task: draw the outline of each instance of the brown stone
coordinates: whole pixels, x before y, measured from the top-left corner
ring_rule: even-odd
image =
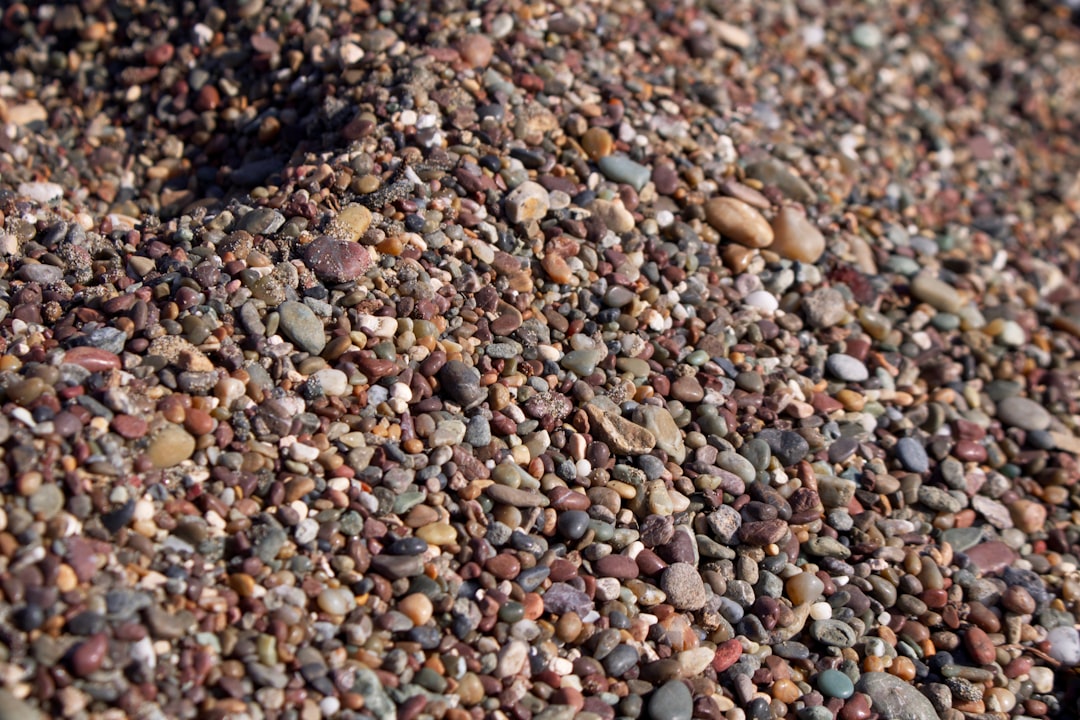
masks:
[[[793,207],[789,206],[781,209],[772,222],[774,241],[769,247],[773,251],[785,258],[807,263],[815,263],[825,251],[825,239],[821,232],[806,218],[805,214]]]
[[[968,558],[984,575],[999,573],[1016,561],[1018,557],[1017,553],[1003,542],[997,541],[989,541],[977,545],[964,551]]]
[[[638,562],[628,556],[617,554],[612,554],[593,562],[593,569],[597,576],[624,579],[632,579],[637,577],[639,573]]]
[[[977,664],[982,665],[988,664],[994,662],[996,655],[996,649],[993,643],[984,631],[976,626],[968,628],[964,635],[964,642],[965,646],[972,658]]]
[[[738,537],[740,541],[746,544],[759,547],[775,543],[782,539],[788,530],[788,526],[785,521],[777,519],[743,523],[738,532]]]
[[[65,363],[78,365],[91,372],[100,372],[121,368],[121,362],[119,356],[111,352],[98,348],[87,346],[79,346],[66,351],[64,358]]]
[[[516,578],[521,569],[520,561],[515,557],[508,553],[499,553],[485,562],[485,569],[497,578],[501,580],[511,580]]]
[[[705,213],[707,222],[726,238],[745,246],[753,248],[763,248],[771,245],[774,238],[773,229],[758,211],[743,201],[730,197],[716,197],[705,203]]]
[[[98,633],[90,637],[76,648],[71,657],[71,670],[77,676],[84,677],[93,673],[100,669],[106,656],[108,648],[108,637],[103,633]]]

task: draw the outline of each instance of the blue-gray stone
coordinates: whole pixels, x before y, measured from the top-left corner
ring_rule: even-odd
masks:
[[[855,687],[859,691],[871,697],[873,710],[884,720],[938,720],[939,716],[930,702],[916,687],[890,674],[882,672],[863,673]]]
[[[279,317],[279,328],[296,346],[312,355],[317,355],[322,352],[326,344],[326,336],[322,322],[308,306],[302,303],[293,301],[287,301],[280,304],[277,309]]]
[[[896,456],[906,471],[916,473],[925,473],[929,468],[929,459],[923,444],[913,437],[904,437],[899,440],[896,446]]]
[[[833,353],[826,359],[826,368],[833,377],[846,382],[865,382],[869,377],[869,371],[863,362],[852,356],[840,353]]]
[[[624,183],[633,187],[636,191],[640,191],[651,178],[651,170],[647,167],[631,160],[627,157],[622,155],[611,155],[601,158],[598,162],[599,168],[606,178],[612,181]]]
[[[693,699],[689,689],[686,684],[679,680],[673,680],[666,683],[654,692],[648,703],[648,713],[651,720],[691,720],[693,709]]]

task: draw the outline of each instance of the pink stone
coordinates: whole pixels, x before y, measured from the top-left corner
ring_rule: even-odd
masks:
[[[91,372],[100,372],[121,368],[120,356],[108,351],[88,346],[79,346],[66,351],[63,362],[78,365]]]
[[[985,575],[1000,573],[1018,559],[1017,553],[1003,542],[997,541],[983,542],[964,551],[971,562]]]

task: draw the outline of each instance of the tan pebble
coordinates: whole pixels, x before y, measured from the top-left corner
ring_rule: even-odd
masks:
[[[153,466],[160,469],[172,467],[190,458],[195,451],[196,443],[195,438],[182,428],[176,425],[168,425],[154,436],[147,448],[146,454]]]
[[[790,704],[802,697],[802,693],[797,684],[788,679],[774,681],[771,691],[772,697],[786,704]]]
[[[566,643],[572,643],[581,633],[583,626],[581,619],[575,612],[568,612],[561,616],[556,623],[555,629],[556,637]]]
[[[705,204],[705,213],[708,223],[725,237],[744,246],[754,248],[764,248],[770,246],[774,239],[773,229],[758,211],[743,201],[729,197],[714,197]]]
[[[78,579],[72,567],[65,563],[58,565],[55,581],[56,587],[61,593],[65,593],[75,589],[78,584]]]
[[[1021,499],[1012,503],[1009,507],[1010,514],[1016,527],[1027,534],[1042,530],[1047,518],[1047,510],[1041,503],[1025,499]]]
[[[247,598],[252,597],[256,583],[253,577],[246,573],[236,573],[229,576],[229,585],[240,597]]]
[[[431,600],[425,595],[421,593],[413,593],[401,599],[397,605],[397,610],[407,616],[416,626],[423,625],[428,622],[432,616],[434,608]]]
[[[339,240],[356,241],[368,230],[372,221],[372,213],[368,208],[358,203],[347,205],[327,227],[327,234]]]
[[[484,688],[479,678],[475,673],[467,672],[462,677],[459,682],[457,690],[457,694],[462,705],[468,706],[475,705],[483,700],[485,696]]]
[[[815,263],[825,251],[825,239],[821,232],[809,221],[803,213],[791,206],[780,209],[772,223],[774,239],[769,249],[785,258],[807,263]]]
[[[597,127],[593,127],[584,133],[581,139],[581,145],[591,159],[596,160],[611,154],[613,147],[613,141],[611,135],[605,128]]]
[[[457,541],[457,530],[451,525],[444,523],[432,523],[418,529],[415,534],[422,539],[431,545],[440,546],[448,545]]]
[[[753,249],[741,245],[733,244],[725,247],[721,250],[721,256],[726,267],[734,273],[739,274],[745,271],[754,257],[755,253]]]
[[[559,254],[548,252],[541,262],[541,266],[550,279],[560,284],[569,282],[573,275],[571,270],[565,259]]]

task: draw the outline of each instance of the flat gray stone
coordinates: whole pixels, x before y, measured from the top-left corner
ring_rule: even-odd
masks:
[[[1048,429],[1051,422],[1051,414],[1038,403],[1028,398],[1015,396],[1003,399],[997,405],[997,417],[1003,424],[1020,428],[1029,431],[1039,431]]]
[[[879,714],[882,720],[939,720],[939,716],[930,702],[916,687],[892,675],[882,672],[871,672],[862,674],[856,686],[857,690],[871,697],[873,711]]]
[[[287,301],[278,306],[277,311],[279,315],[279,329],[298,347],[312,355],[320,355],[326,344],[326,336],[322,321],[316,316],[314,312],[303,303],[292,301]]]

